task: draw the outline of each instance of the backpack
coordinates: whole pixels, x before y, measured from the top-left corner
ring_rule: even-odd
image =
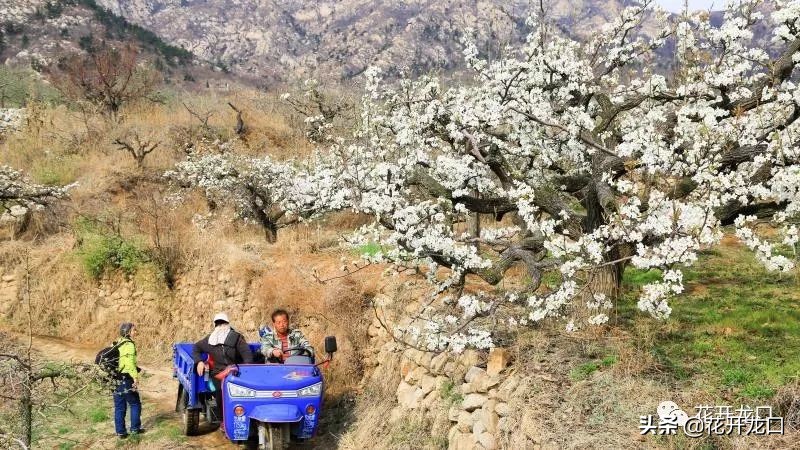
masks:
[[[119,341],[115,341],[111,347],[106,347],[99,351],[95,358],[95,363],[110,377],[116,379],[121,378],[121,374],[119,371],[119,346],[126,340],[120,339]]]
[[[222,354],[227,359],[223,363],[227,366],[231,364],[238,363],[241,358],[241,355],[238,355],[237,346],[238,342],[242,337],[239,333],[232,329],[231,329],[222,345]]]

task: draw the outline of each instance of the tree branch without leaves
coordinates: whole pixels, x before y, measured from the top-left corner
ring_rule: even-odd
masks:
[[[146,156],[154,151],[160,144],[160,142],[153,139],[142,139],[137,132],[133,132],[128,137],[116,138],[114,142],[120,150],[124,150],[133,158],[136,163],[138,168],[142,168],[144,164],[144,160]]]

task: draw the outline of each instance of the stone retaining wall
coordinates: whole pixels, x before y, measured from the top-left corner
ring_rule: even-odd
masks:
[[[364,361],[371,372],[371,382],[380,383],[389,378],[383,366],[390,366],[400,371],[401,380],[395,391],[396,405],[389,415],[389,423],[395,423],[414,411],[434,416],[445,413],[451,425],[447,438],[449,450],[486,449],[499,449],[506,436],[519,424],[512,416],[514,411],[509,404],[510,399],[521,397],[522,379],[509,370],[510,354],[505,348],[494,348],[486,354],[467,349],[460,355],[427,352],[416,349],[395,341],[376,318],[367,330],[373,345]]]

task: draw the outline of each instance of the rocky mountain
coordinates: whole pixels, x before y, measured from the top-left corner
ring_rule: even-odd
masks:
[[[301,76],[348,78],[358,74],[370,65],[378,65],[390,73],[404,71],[413,73],[452,69],[463,62],[460,39],[467,28],[476,30],[478,47],[488,55],[496,54],[508,43],[521,42],[529,30],[524,20],[539,7],[539,1],[527,0],[241,0],[96,0],[112,12],[153,31],[171,44],[184,47],[202,59],[239,74],[261,79],[279,80]],[[568,33],[583,34],[615,16],[623,6],[625,0],[552,0],[545,3],[549,13]]]
[[[535,0],[115,0],[0,0],[0,62],[46,66],[65,53],[85,49],[92,39],[109,40],[134,40],[153,54],[152,58],[163,70],[177,72],[176,78],[193,79],[186,67],[191,59],[197,64],[191,70],[205,72],[204,78],[211,76],[231,77],[221,73],[214,75],[201,67],[213,67],[218,72],[227,72],[260,84],[309,78],[347,80],[359,74],[371,65],[377,65],[390,75],[405,73],[415,75],[432,71],[450,71],[463,65],[462,37],[472,29],[480,51],[490,58],[502,53],[506,45],[522,42],[530,31],[525,19],[540,10],[540,2]],[[585,36],[616,16],[629,0],[549,0],[543,3],[546,14],[568,35]],[[645,33],[655,33],[657,23],[648,23]],[[670,53],[670,45],[663,51]]]
[[[184,49],[166,43],[153,32],[117,16],[98,5],[94,0],[0,0],[0,62],[7,66],[30,67],[38,71],[57,63],[61,58],[70,54],[84,52],[104,43],[112,44],[133,42],[143,49],[144,56],[153,62],[166,74],[181,80],[188,75],[187,69],[194,56]]]

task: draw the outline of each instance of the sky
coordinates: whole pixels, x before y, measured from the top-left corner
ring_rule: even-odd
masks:
[[[713,5],[715,10],[722,9],[727,1],[724,0],[689,0],[688,2],[690,9],[707,9]],[[666,9],[673,12],[681,12],[684,5],[684,0],[657,0],[659,4],[660,4]]]

